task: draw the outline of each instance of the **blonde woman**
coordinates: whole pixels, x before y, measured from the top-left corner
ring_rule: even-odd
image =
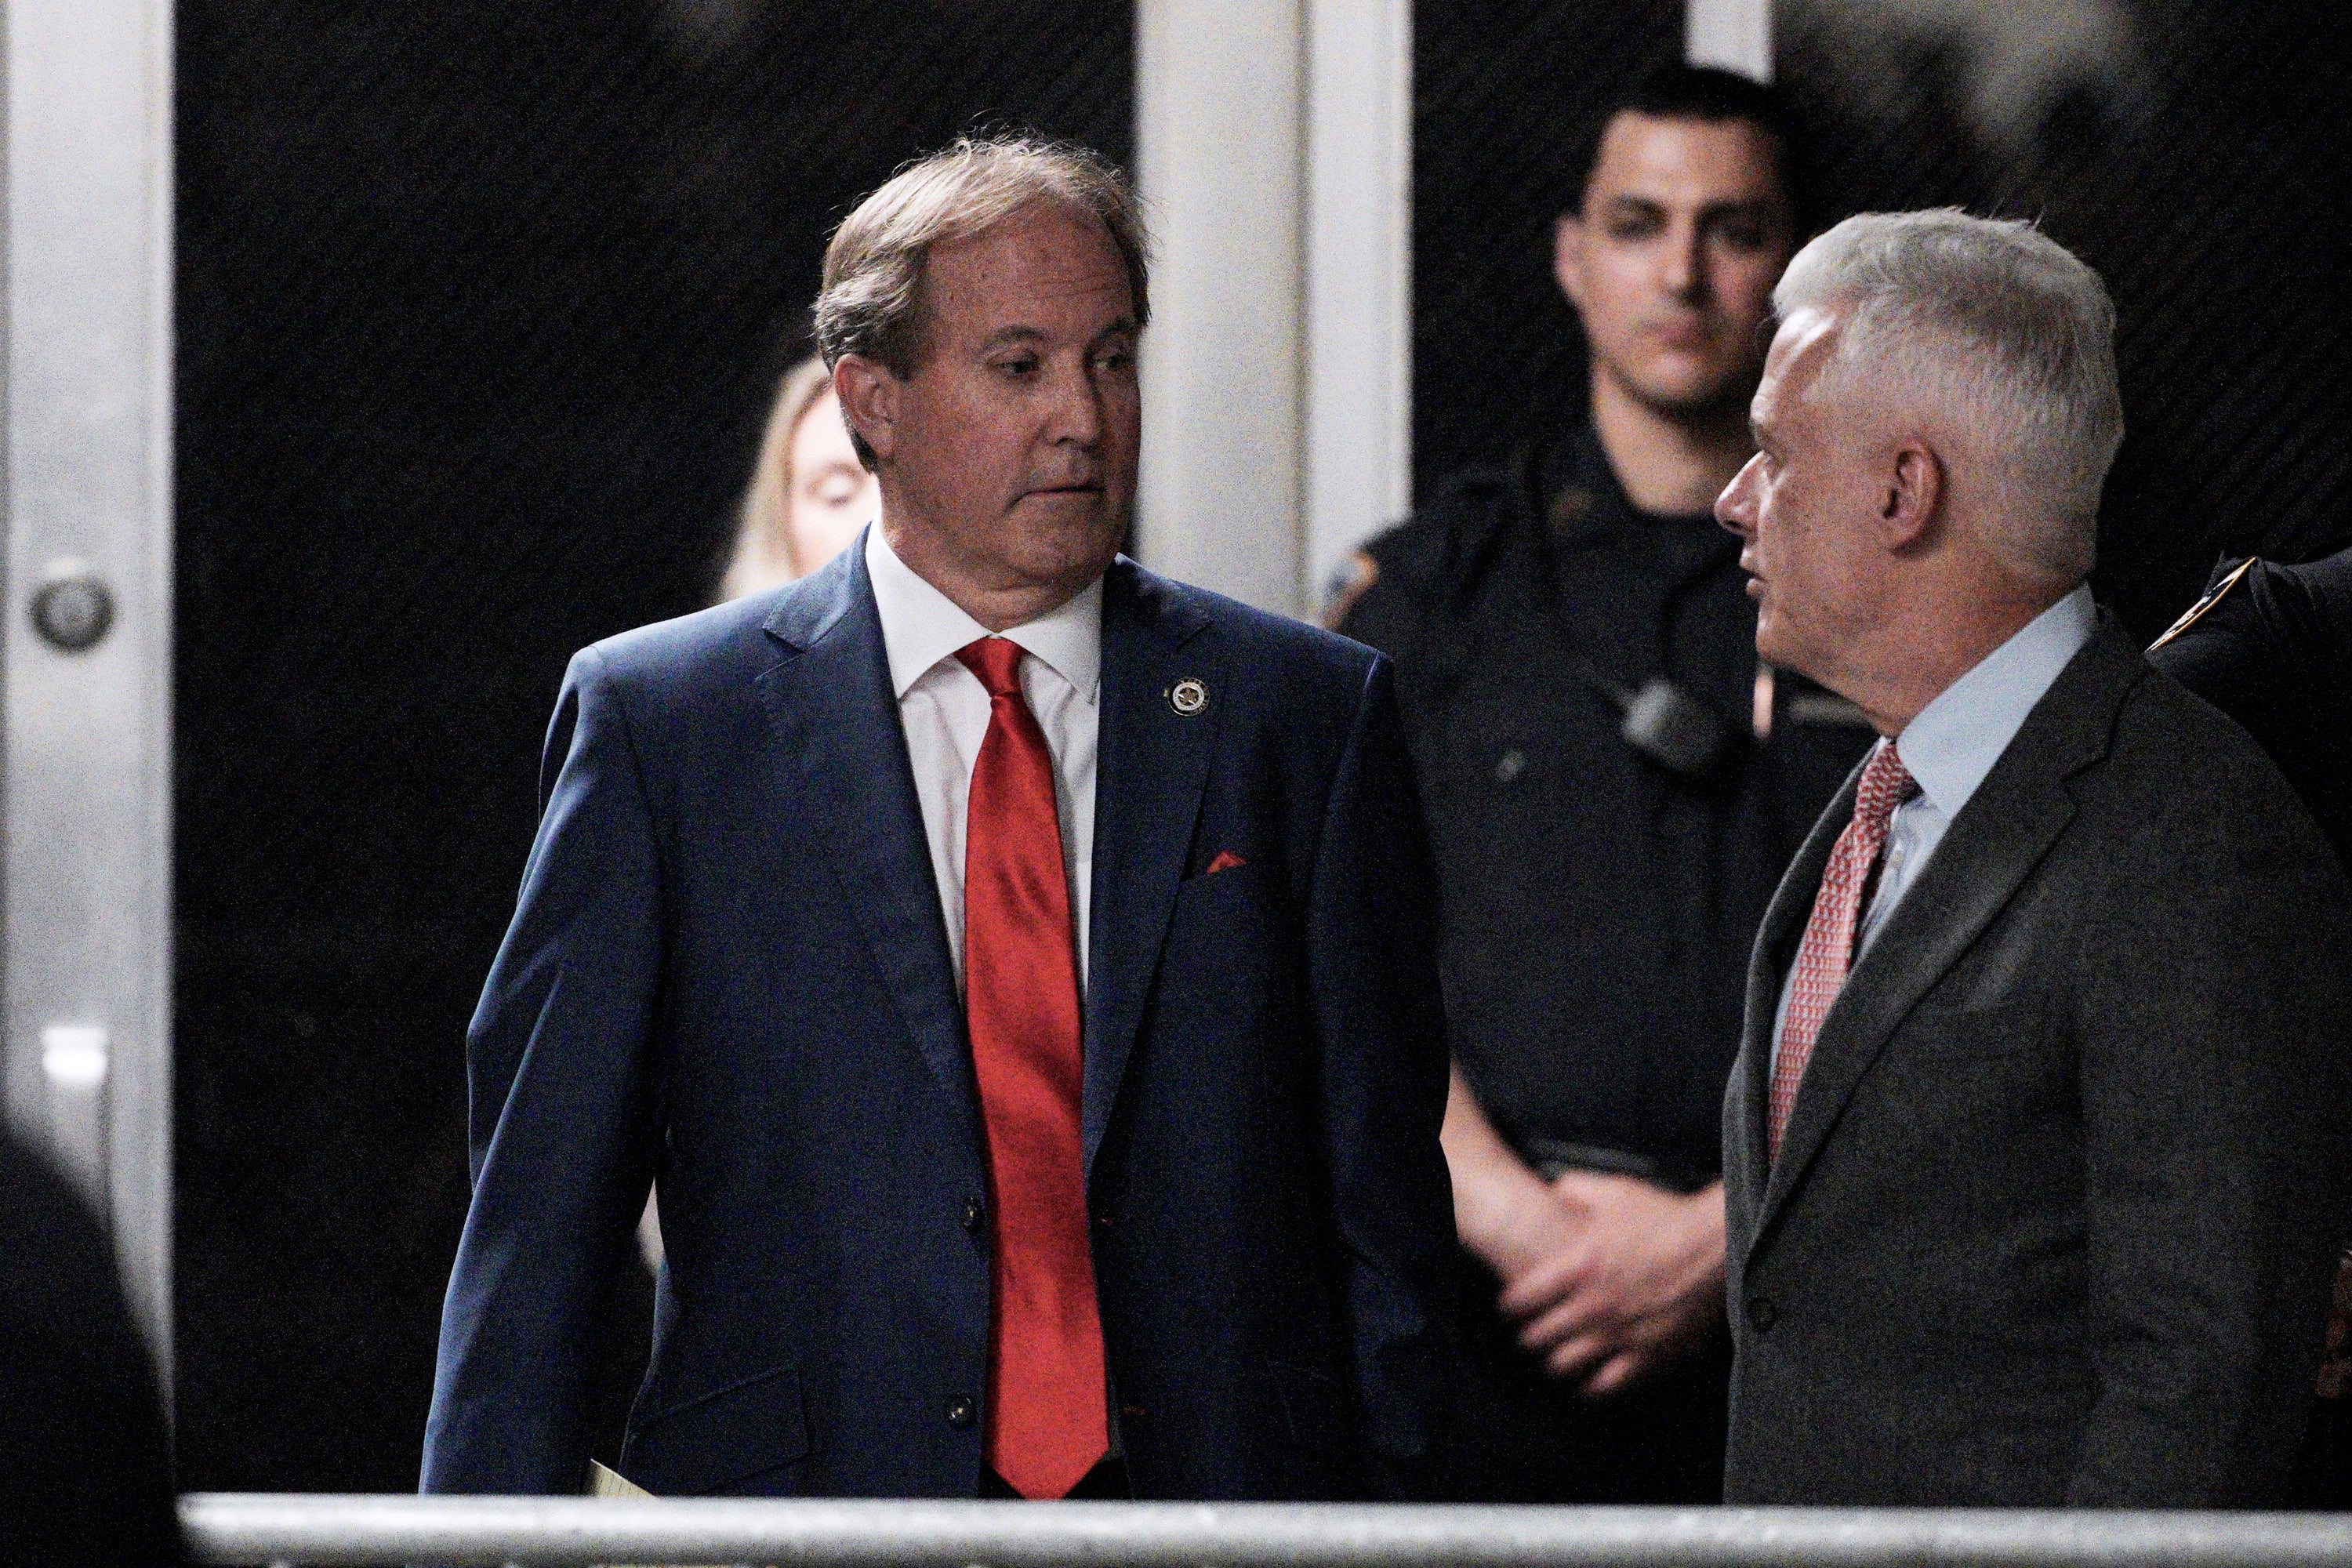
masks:
[[[720,598],[731,599],[783,584],[814,572],[846,546],[874,516],[878,492],[873,477],[860,463],[849,438],[828,373],[821,359],[811,356],[782,376],[768,421],[731,556],[720,584]]]

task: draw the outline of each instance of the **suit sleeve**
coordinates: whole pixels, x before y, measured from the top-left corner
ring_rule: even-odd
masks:
[[[1310,998],[1322,1082],[1322,1132],[1347,1284],[1356,1382],[1382,1489],[1395,1499],[1431,1498],[1444,1487],[1443,1419],[1454,1381],[1452,1194],[1438,1139],[1448,1076],[1436,965],[1434,877],[1404,749],[1389,661],[1374,660],[1329,800],[1306,908]]]
[[[2343,1213],[2347,1054],[2352,1054],[2352,916],[2326,847],[2274,778],[2248,779],[2218,811],[2156,813],[2139,827],[2168,843],[2165,857],[2116,853],[2116,862],[2161,865],[2162,875],[2119,875],[2078,956],[2084,993],[2076,999],[2096,1396],[2067,1500],[2076,1506],[2252,1506],[2272,1500],[2306,1421]]]
[[[593,647],[572,660],[550,731],[542,771],[542,813],[514,916],[468,1032],[471,1203],[445,1304],[422,1475],[425,1492],[575,1494],[587,1468],[586,1394],[596,1314],[624,1258],[650,1181],[647,1055],[664,950],[660,861],[655,820],[622,700]]]

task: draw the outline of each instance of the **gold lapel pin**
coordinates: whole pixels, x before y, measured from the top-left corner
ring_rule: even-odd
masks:
[[[1210,694],[1205,683],[1197,678],[1186,677],[1174,683],[1166,692],[1166,699],[1171,710],[1180,717],[1191,718],[1202,714],[1209,705]]]

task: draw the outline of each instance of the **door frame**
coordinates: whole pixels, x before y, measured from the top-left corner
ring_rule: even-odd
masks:
[[[0,378],[7,431],[0,473],[5,629],[0,639],[0,1043],[8,1113],[89,1195],[111,1234],[132,1305],[169,1388],[172,1356],[172,685],[173,663],[172,304],[173,13],[168,0],[8,0],[5,6],[5,134],[0,241],[5,306]]]

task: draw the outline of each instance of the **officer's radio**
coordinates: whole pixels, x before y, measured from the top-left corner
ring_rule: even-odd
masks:
[[[1609,678],[1580,653],[1572,652],[1570,658],[1576,675],[1622,710],[1621,736],[1634,751],[1683,777],[1702,781],[1715,777],[1733,757],[1742,738],[1710,708],[1662,674],[1653,676],[1633,691]]]
[[[1646,681],[1625,706],[1621,735],[1638,751],[1675,772],[1695,778],[1710,778],[1720,771],[1737,747],[1738,737],[1713,710],[1662,675]]]
[[[1562,624],[1570,667],[1576,677],[1612,702],[1622,714],[1620,735],[1636,752],[1683,778],[1703,783],[1716,778],[1738,753],[1747,738],[1708,706],[1663,674],[1652,676],[1634,690],[1612,679],[1577,647],[1574,629]],[[1524,446],[1511,460],[1518,500],[1535,519],[1546,517],[1539,447]]]

